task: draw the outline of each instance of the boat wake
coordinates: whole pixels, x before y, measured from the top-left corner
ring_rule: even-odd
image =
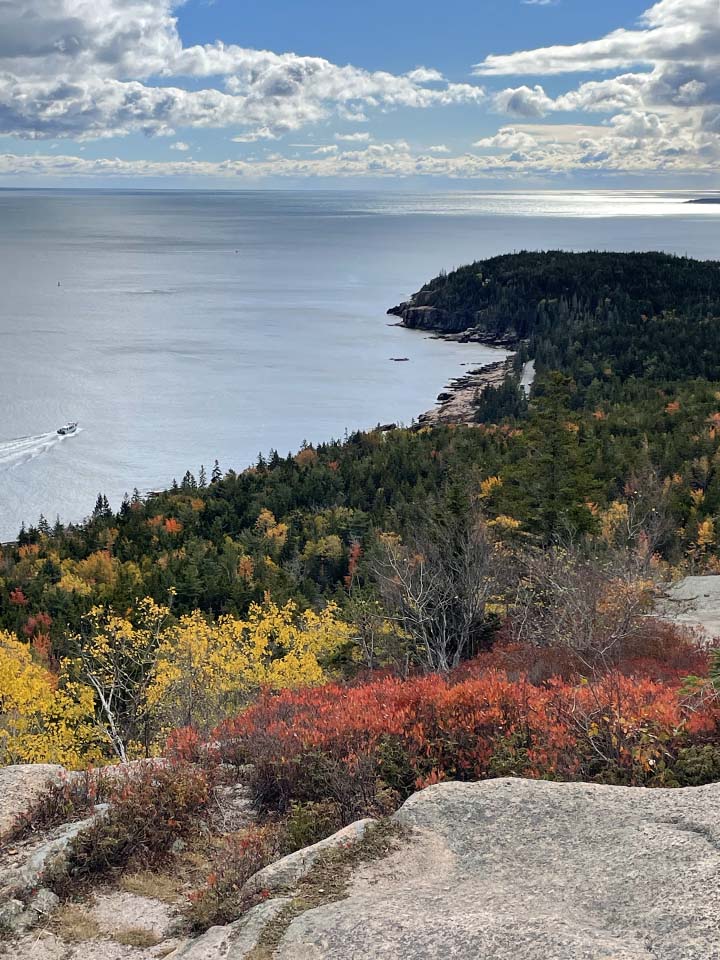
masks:
[[[26,463],[47,452],[66,440],[69,436],[63,436],[54,431],[33,436],[23,437],[7,441],[0,441],[0,471],[5,471]]]

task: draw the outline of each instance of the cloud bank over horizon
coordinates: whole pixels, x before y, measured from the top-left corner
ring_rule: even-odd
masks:
[[[248,48],[221,42],[184,45],[177,25],[183,5],[169,0],[0,0],[0,134],[11,146],[0,154],[0,177],[163,178],[389,178],[516,179],[528,174],[548,178],[615,174],[714,175],[720,168],[720,0],[661,0],[647,9],[633,29],[620,28],[594,40],[485,56],[457,80],[448,80],[432,64],[401,73],[337,64],[321,57]],[[167,139],[168,159],[82,157],[88,143],[121,141],[138,136]],[[463,114],[453,148],[424,137],[422,116],[447,112]],[[198,159],[193,136],[216,130],[230,157]],[[385,116],[418,116],[413,137],[387,137]],[[258,154],[236,157],[231,144],[263,147]],[[52,141],[51,150],[28,152],[27,143]],[[310,143],[286,143],[290,135],[302,132]],[[494,129],[483,136],[476,133],[490,122]]]

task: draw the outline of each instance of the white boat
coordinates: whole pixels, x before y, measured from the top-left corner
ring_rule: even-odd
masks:
[[[66,435],[74,433],[77,429],[78,423],[76,422],[70,422],[57,429],[57,433],[61,435]]]

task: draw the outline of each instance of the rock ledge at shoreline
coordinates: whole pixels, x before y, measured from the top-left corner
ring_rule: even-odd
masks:
[[[418,428],[440,424],[475,424],[475,403],[482,390],[488,386],[500,386],[511,371],[515,352],[522,341],[513,333],[501,335],[490,332],[482,326],[469,327],[454,331],[452,320],[445,311],[432,306],[417,304],[417,293],[413,298],[387,310],[387,315],[401,318],[396,326],[411,329],[428,331],[433,339],[439,339],[457,343],[475,343],[508,351],[506,357],[474,369],[450,381],[438,395],[435,407],[420,415],[417,422]]]
[[[419,427],[448,423],[470,424],[475,422],[475,401],[485,386],[500,386],[511,369],[514,354],[502,359],[470,371],[466,374],[451,381],[438,396],[439,405],[418,417]]]

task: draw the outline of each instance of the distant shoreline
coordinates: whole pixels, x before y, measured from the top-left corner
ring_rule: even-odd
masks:
[[[455,332],[444,331],[441,321],[444,313],[432,306],[416,306],[416,294],[408,300],[388,309],[387,315],[401,318],[393,325],[407,329],[426,331],[431,339],[443,340],[455,343],[473,343],[507,352],[503,358],[485,364],[449,381],[437,397],[435,406],[418,417],[418,427],[453,423],[466,425],[475,423],[476,400],[485,387],[501,385],[511,370],[520,341],[516,336],[503,336],[493,335],[480,327],[471,327]]]

